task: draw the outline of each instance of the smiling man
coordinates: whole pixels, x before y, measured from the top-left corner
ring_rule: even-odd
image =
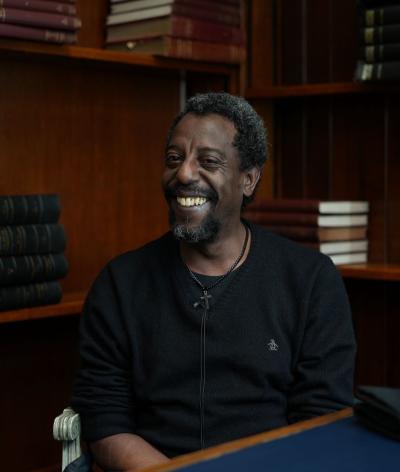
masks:
[[[171,457],[329,412],[351,404],[355,346],[350,311],[341,278],[329,258],[264,230],[241,219],[241,209],[253,198],[266,158],[266,138],[262,120],[245,100],[225,93],[211,93],[193,97],[173,123],[167,138],[162,184],[169,207],[171,232],[139,249],[123,254],[109,263],[97,278],[87,298],[81,325],[81,365],[74,391],[73,406],[81,415],[84,438],[88,441],[97,462],[105,469],[132,471],[167,461]]]

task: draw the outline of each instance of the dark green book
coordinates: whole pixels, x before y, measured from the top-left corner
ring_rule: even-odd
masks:
[[[34,284],[20,285],[16,286],[0,287],[0,311],[44,305],[58,303],[62,297],[62,289],[60,283],[53,281]]]
[[[380,62],[385,61],[400,61],[400,42],[398,43],[376,44],[377,45],[364,46],[360,48],[360,59],[368,63]]]
[[[66,246],[66,237],[63,225],[57,224],[37,224],[35,225],[16,225],[0,226],[0,256],[24,255],[35,254],[62,253]]]
[[[368,8],[361,12],[362,23],[366,26],[376,26],[380,25],[400,23],[400,5],[387,5],[376,8]]]
[[[355,80],[360,81],[385,81],[396,80],[400,79],[400,61],[385,62],[381,62],[370,64],[360,61],[359,61],[356,68]]]
[[[400,23],[394,24],[361,28],[361,44],[366,45],[373,45],[385,43],[396,43],[400,42]]]
[[[23,284],[61,279],[68,273],[68,262],[64,254],[45,254],[43,255],[30,255],[18,256],[0,257],[0,285]]]
[[[31,195],[6,195],[0,196],[0,225],[47,223],[57,223],[60,213],[60,199],[58,194],[33,194]]]

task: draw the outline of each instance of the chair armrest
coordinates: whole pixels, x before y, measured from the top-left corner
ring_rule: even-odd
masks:
[[[81,455],[80,436],[81,431],[79,414],[75,412],[72,408],[69,407],[63,410],[63,413],[55,418],[53,426],[53,438],[62,442],[62,471],[72,462]]]

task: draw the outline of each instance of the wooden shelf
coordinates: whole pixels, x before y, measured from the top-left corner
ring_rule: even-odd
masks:
[[[0,312],[0,324],[13,322],[64,316],[77,315],[81,313],[86,293],[82,292],[78,293],[72,293],[64,295],[60,303],[56,304],[8,311]]]
[[[400,281],[400,265],[393,265],[370,263],[365,264],[344,265],[338,266],[338,268],[344,278],[363,279],[375,280],[394,281]]]
[[[400,92],[400,83],[369,83],[347,82],[339,82],[337,83],[331,83],[309,84],[299,85],[277,86],[272,86],[260,89],[248,89],[245,94],[246,98],[250,99],[271,98],[308,97],[306,96],[327,95],[356,94],[365,93],[377,93]]]
[[[106,63],[114,63],[124,65],[167,70],[181,70],[202,72],[206,72],[215,74],[230,75],[240,67],[236,64],[225,64],[178,59],[155,56],[135,53],[119,52],[78,46],[58,45],[52,45],[26,41],[13,41],[0,39],[0,50],[1,54],[34,55],[73,59],[77,60],[94,61]]]

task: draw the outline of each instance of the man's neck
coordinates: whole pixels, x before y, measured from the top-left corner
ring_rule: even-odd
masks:
[[[194,272],[205,275],[218,276],[222,275],[230,269],[242,251],[246,236],[246,226],[240,221],[236,229],[228,234],[219,234],[215,241],[208,243],[204,243],[192,244],[181,241],[180,246],[181,256],[188,267]],[[243,263],[247,256],[250,246],[251,235],[249,235],[246,249],[238,265],[239,266]]]

